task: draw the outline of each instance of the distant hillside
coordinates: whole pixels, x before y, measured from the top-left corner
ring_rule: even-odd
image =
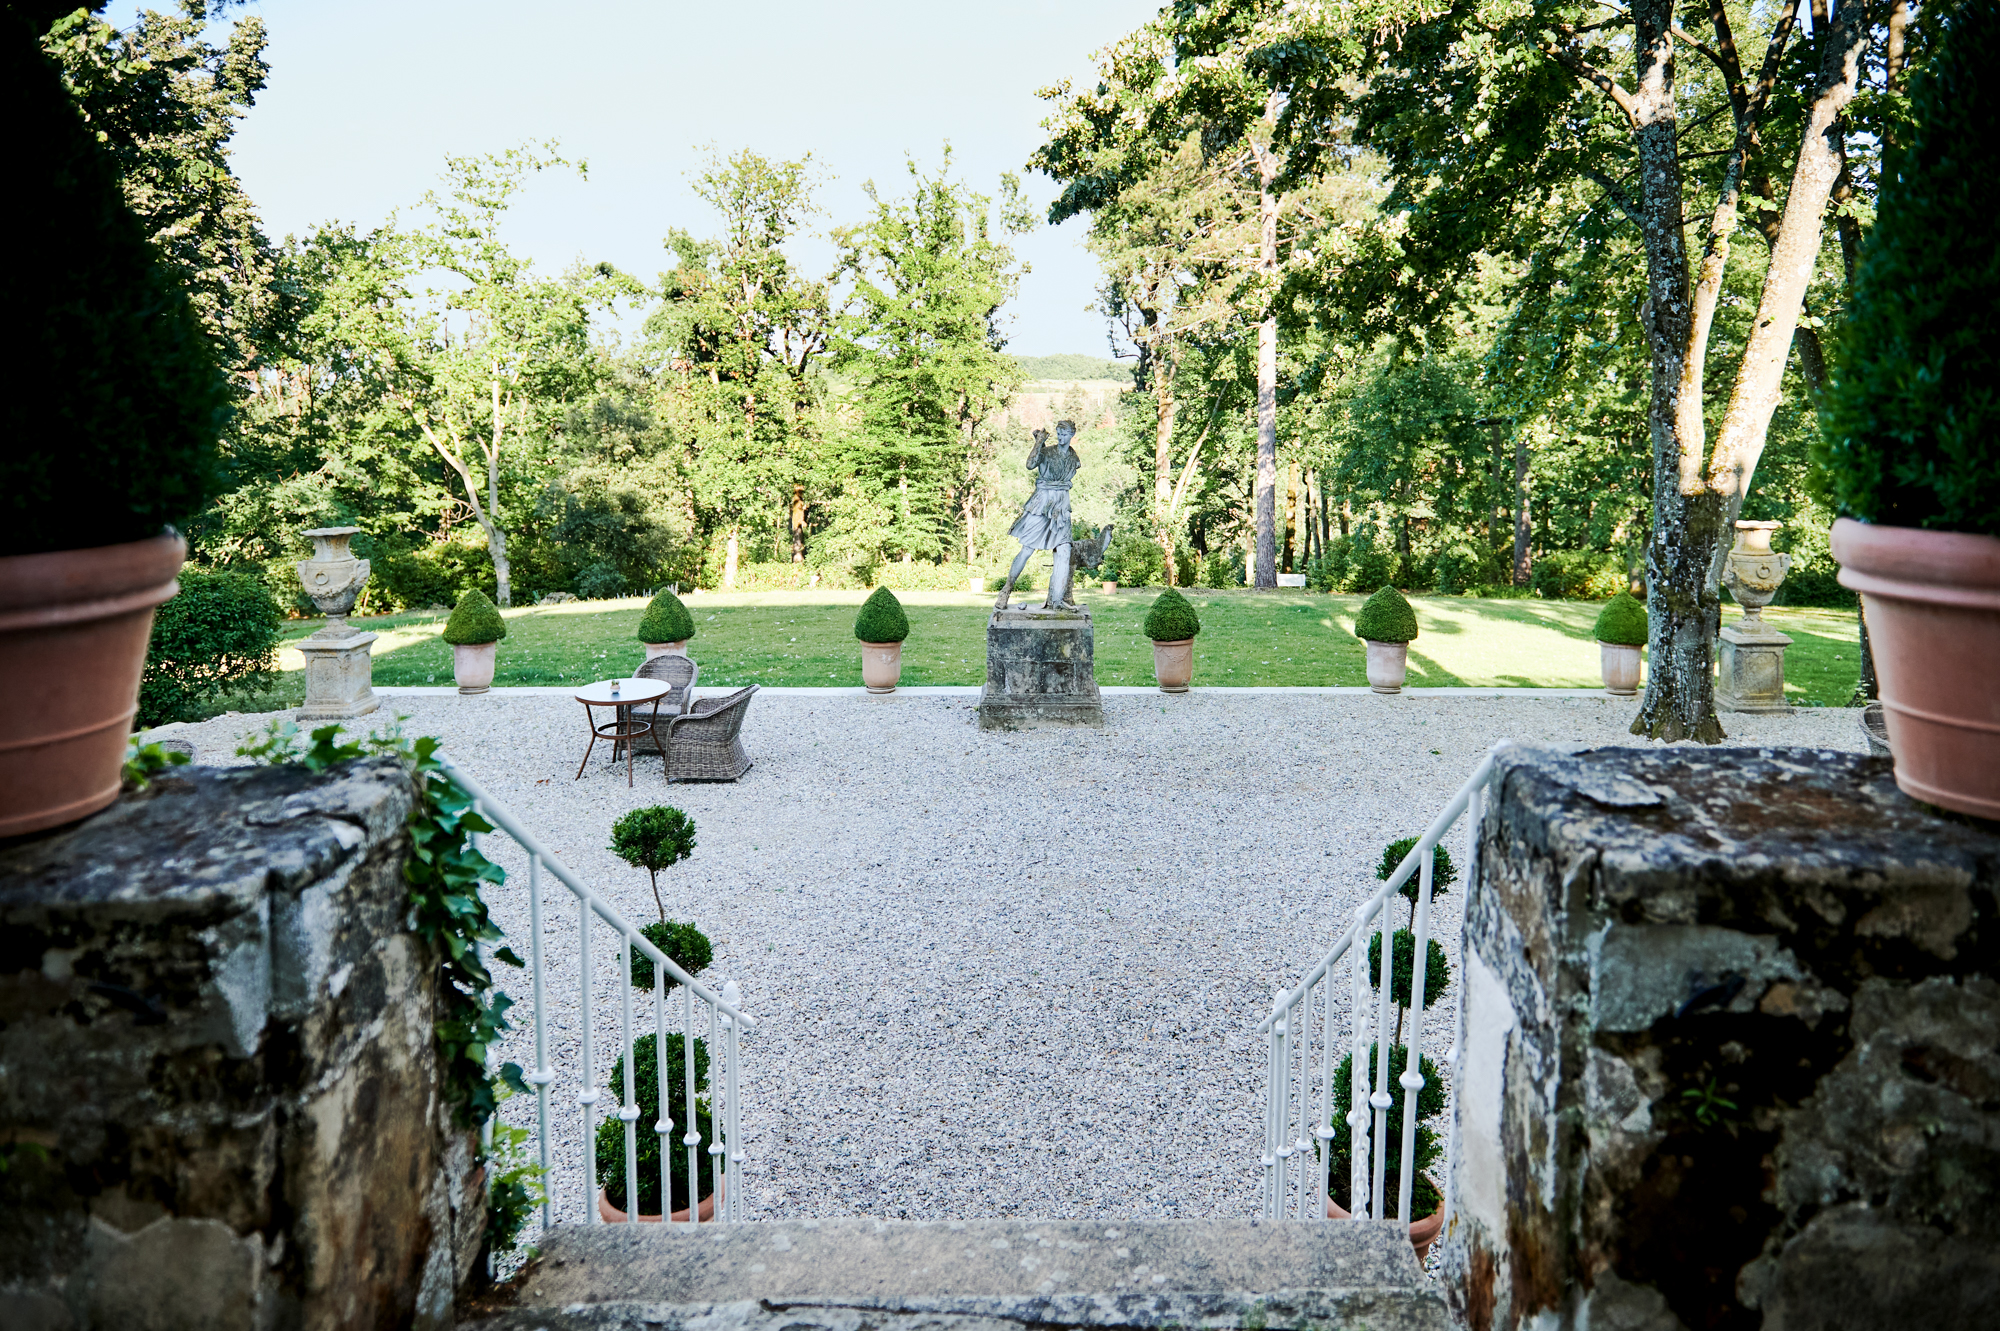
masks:
[[[1130,386],[1133,377],[1131,364],[1079,354],[1059,354],[1044,356],[1020,356],[1014,357],[1028,380],[1107,380]]]

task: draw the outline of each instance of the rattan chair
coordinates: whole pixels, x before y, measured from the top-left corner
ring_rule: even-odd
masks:
[[[690,658],[676,654],[662,654],[648,659],[640,667],[634,677],[669,683],[672,687],[670,693],[660,700],[660,711],[665,714],[682,715],[689,711],[698,674],[698,664]]]
[[[687,714],[670,717],[664,724],[667,780],[708,780],[735,781],[753,766],[739,738],[750,701],[760,686],[751,685],[726,697],[695,702]]]

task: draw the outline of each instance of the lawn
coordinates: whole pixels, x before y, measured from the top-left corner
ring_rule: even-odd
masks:
[[[1598,603],[1425,596],[1412,598],[1421,630],[1409,656],[1411,685],[1600,687],[1597,647],[1590,633]],[[1238,591],[1197,591],[1190,596],[1204,624],[1196,643],[1196,686],[1365,685],[1364,647],[1350,632],[1361,597]],[[852,629],[860,592],[800,591],[701,595],[686,600],[699,630],[690,650],[700,664],[702,685],[851,685],[859,683],[859,660]],[[634,670],[644,655],[633,635],[645,602],[631,598],[504,611],[510,631],[499,652],[496,685],[573,685]],[[911,593],[902,596],[911,624],[902,679],[908,685],[977,685],[984,680],[984,627],[992,598],[966,593]],[[1766,611],[1766,619],[1795,639],[1786,659],[1788,692],[1799,704],[1828,705],[1846,702],[1857,676],[1853,612],[1783,608]],[[452,681],[451,649],[441,641],[442,615],[410,614],[355,621],[376,633],[374,679],[380,685],[446,685]],[[1151,650],[1139,627],[1155,592],[1086,593],[1095,620],[1097,679],[1105,685],[1152,683]],[[299,654],[288,648],[280,658],[286,677],[272,706],[295,703],[302,694]],[[288,625],[287,644],[318,628],[318,620]],[[1725,623],[1740,615],[1725,607]]]

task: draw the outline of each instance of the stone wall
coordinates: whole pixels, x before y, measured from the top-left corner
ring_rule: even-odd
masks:
[[[1467,904],[1454,1212],[1443,1251],[1451,1298],[1470,1327],[1784,1328],[1978,1325],[2000,1307],[2000,917],[2000,829],[1931,813],[1898,792],[1886,760],[1805,750],[1610,750],[1570,755],[1507,750]]]
[[[0,1327],[93,1329],[449,1326],[455,1293],[473,1268],[483,1227],[483,1199],[469,1134],[452,1129],[440,1097],[433,1046],[435,968],[404,926],[406,890],[401,876],[413,790],[400,765],[383,758],[313,775],[300,768],[181,769],[71,830],[0,849]]]

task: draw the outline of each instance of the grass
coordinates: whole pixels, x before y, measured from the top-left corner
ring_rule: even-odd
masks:
[[[1413,596],[1421,633],[1409,652],[1411,686],[1487,686],[1600,687],[1599,652],[1591,633],[1599,603]],[[1237,590],[1190,593],[1204,628],[1195,644],[1195,684],[1216,686],[1365,685],[1365,650],[1350,630],[1363,597]],[[700,663],[702,685],[848,686],[859,683],[859,653],[851,629],[863,592],[795,591],[704,595],[687,599],[698,629],[689,651]],[[496,685],[567,685],[631,673],[644,657],[634,633],[645,602],[636,598],[509,610],[495,678]],[[984,634],[991,596],[911,592],[901,596],[911,621],[901,681],[909,685],[978,685],[985,679]],[[1787,691],[1801,705],[1839,705],[1852,694],[1858,673],[1853,611],[1778,608],[1766,611],[1766,620],[1795,639],[1786,659]],[[376,634],[374,680],[378,685],[450,685],[452,652],[439,636],[446,616],[417,613],[354,621]],[[1151,645],[1139,628],[1156,592],[1085,593],[1095,621],[1096,674],[1100,685],[1152,683]],[[280,691],[261,706],[295,705],[302,698],[301,657],[286,649]],[[316,629],[319,621],[296,621],[287,630],[287,644]],[[1734,607],[1725,607],[1725,624],[1741,617]]]

